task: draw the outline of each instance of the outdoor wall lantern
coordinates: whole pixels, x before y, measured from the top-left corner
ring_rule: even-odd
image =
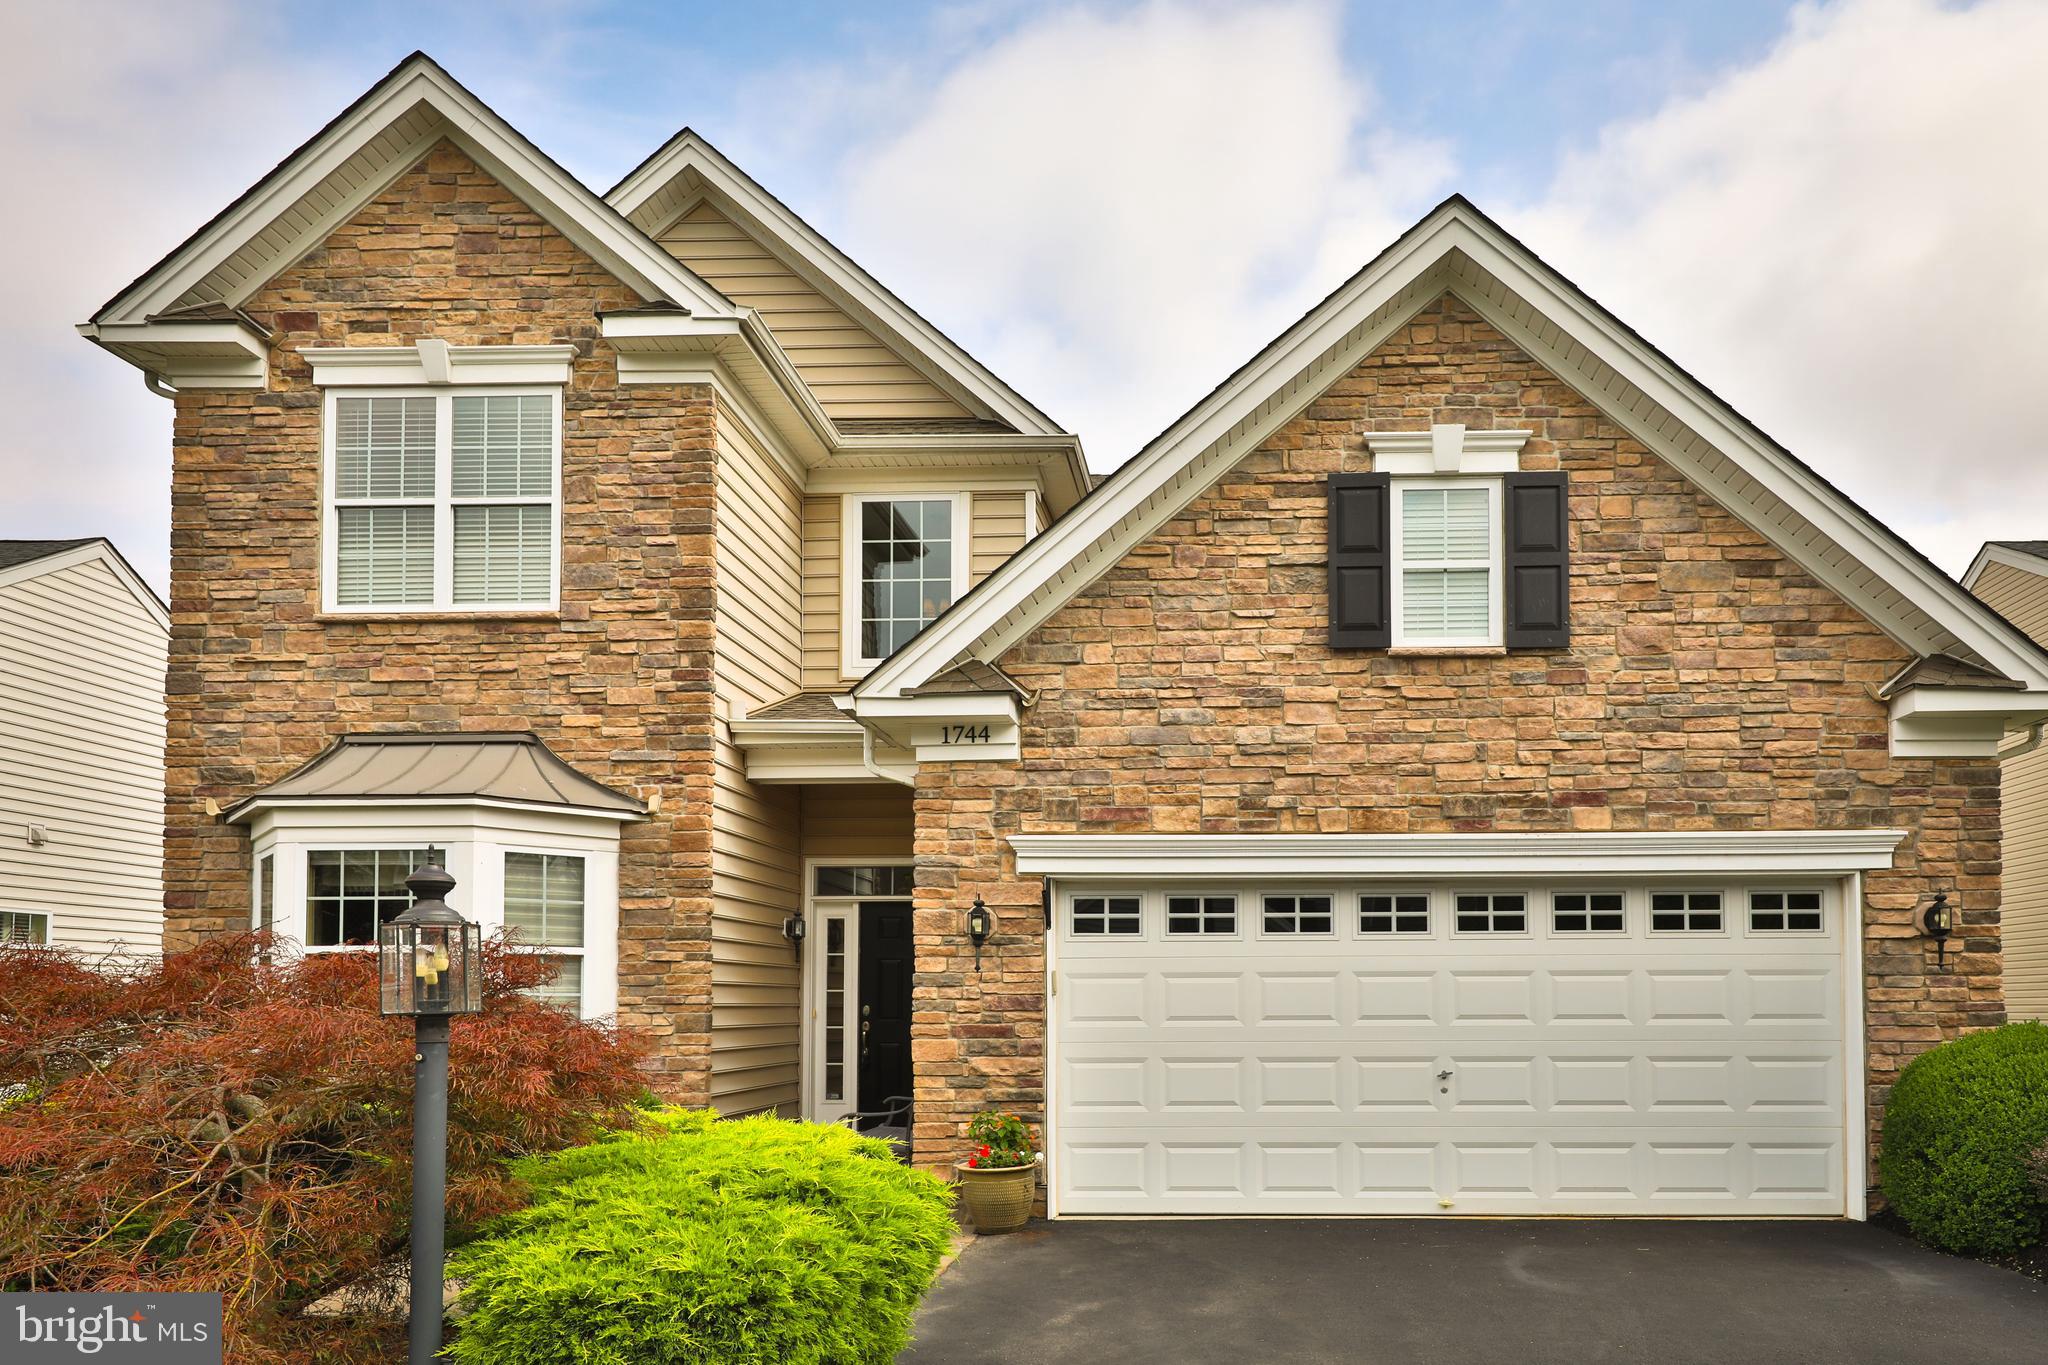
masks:
[[[967,915],[968,934],[975,950],[975,967],[978,974],[980,970],[982,946],[994,935],[995,914],[987,908],[982,898],[978,894]]]
[[[1937,970],[1945,970],[1945,943],[1957,927],[1957,915],[1946,892],[1936,894],[1923,914],[1922,925],[1925,933],[1934,940],[1937,946]]]
[[[782,927],[783,935],[801,955],[801,948],[807,932],[806,920],[800,915],[793,915],[785,918]]]
[[[429,848],[425,865],[412,872],[406,883],[416,900],[409,908],[379,929],[380,1011],[387,1016],[410,1015],[415,1021],[409,1365],[429,1365],[441,1351],[443,1323],[443,1265],[444,1261],[448,1045],[451,1017],[481,1010],[481,930],[452,909],[444,899],[457,883],[441,865],[440,851]]]

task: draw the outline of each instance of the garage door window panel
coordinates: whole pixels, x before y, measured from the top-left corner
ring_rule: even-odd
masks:
[[[1561,891],[1552,895],[1552,933],[1564,935],[1623,935],[1627,929],[1625,894],[1618,891],[1591,892]]]
[[[1751,933],[1778,934],[1821,934],[1825,926],[1822,894],[1816,890],[1757,890],[1749,894],[1748,926]]]
[[[1167,933],[1174,936],[1233,936],[1237,934],[1237,896],[1229,894],[1173,895],[1167,897]]]
[[[1137,896],[1082,896],[1073,899],[1071,926],[1073,934],[1084,936],[1134,936],[1142,933],[1142,901]]]
[[[1714,891],[1659,892],[1651,893],[1651,932],[1657,934],[1725,934],[1725,921],[1722,892]]]
[[[1425,893],[1398,892],[1394,893],[1370,893],[1359,896],[1359,931],[1360,935],[1425,936],[1431,935],[1430,897]]]
[[[1459,935],[1483,934],[1494,935],[1526,935],[1528,931],[1527,897],[1521,893],[1461,893],[1454,897],[1454,928]]]
[[[1262,906],[1262,928],[1266,935],[1316,936],[1329,937],[1334,935],[1334,898],[1326,894],[1294,895],[1265,895]]]

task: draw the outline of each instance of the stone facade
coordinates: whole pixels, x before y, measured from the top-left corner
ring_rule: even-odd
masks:
[[[625,826],[621,844],[620,1019],[651,1034],[663,1088],[699,1102],[708,1092],[711,747],[713,620],[714,405],[708,386],[617,386],[616,358],[599,336],[598,312],[642,301],[452,146],[443,143],[309,255],[257,292],[246,309],[276,332],[266,390],[180,395],[175,416],[166,870],[168,944],[248,921],[250,871],[247,837],[207,813],[285,775],[344,732],[376,730],[532,730],[582,772],[660,803],[653,820]],[[579,351],[563,404],[563,583],[559,612],[523,617],[322,617],[319,591],[321,399],[299,347],[410,343],[424,335],[458,344],[573,343]]]
[[[1989,760],[1893,759],[1876,687],[1910,655],[1456,301],[1445,297],[1418,317],[1189,507],[1012,650],[1002,665],[1039,698],[1024,715],[1022,763],[924,765],[917,794],[917,1157],[925,1165],[953,1158],[966,1117],[992,1103],[1040,1116],[1044,1099],[1044,962],[1039,880],[1018,878],[1005,837],[1015,833],[1278,833],[1906,828],[1896,870],[1866,877],[1864,919],[1871,1135],[1893,1076],[1911,1055],[1960,1030],[2000,1022],[1998,772]],[[1372,468],[1365,432],[1420,429],[1433,422],[1532,429],[1523,467],[1569,472],[1572,516],[1572,644],[1561,651],[1447,656],[1332,651],[1326,646],[1325,476]],[[1914,906],[1935,889],[1960,891],[1965,941],[1943,976],[1913,922]],[[959,917],[977,893],[1003,917],[977,975]]]

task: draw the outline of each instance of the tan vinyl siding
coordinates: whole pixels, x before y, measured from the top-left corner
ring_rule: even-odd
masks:
[[[841,594],[843,551],[840,530],[843,500],[839,495],[806,497],[803,507],[802,662],[804,688],[836,689],[846,685],[840,646],[843,605]],[[1027,493],[1021,490],[976,491],[969,495],[968,530],[969,584],[977,584],[1025,543]],[[875,491],[885,491],[886,484],[878,479]]]
[[[713,869],[711,1102],[727,1115],[775,1109],[794,1115],[800,1099],[800,979],[798,958],[780,928],[801,906],[796,795],[793,790],[755,785],[745,778],[744,759],[724,724],[739,708],[757,706],[796,689],[799,667],[801,496],[788,474],[752,433],[722,404],[718,412],[716,687],[719,717],[713,792]]]
[[[892,783],[806,786],[802,790],[803,852],[806,859],[871,859],[877,862],[910,862],[914,856],[913,789]]]
[[[974,493],[971,499],[970,532],[970,580],[977,584],[1027,541],[1026,495],[1023,491]]]
[[[96,953],[158,953],[162,933],[166,631],[107,564],[94,560],[0,587],[0,832],[0,910],[49,913],[49,942]],[[29,824],[45,827],[49,841],[32,847],[24,835]]]
[[[2048,1018],[2048,748],[2005,761],[2001,771],[2002,859],[2001,933],[2007,1010],[2010,1018]],[[1990,563],[1973,586],[1975,594],[2037,640],[2048,639],[2048,577],[2006,564]]]
[[[707,201],[694,207],[661,235],[660,241],[672,254],[738,304],[756,309],[827,413],[834,418],[913,417],[959,417],[972,415],[822,294],[783,261]]]

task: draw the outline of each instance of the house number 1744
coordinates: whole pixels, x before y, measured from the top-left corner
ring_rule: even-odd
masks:
[[[972,743],[986,743],[990,741],[990,726],[986,724],[978,725],[949,725],[940,727],[940,739],[942,744],[949,745]]]

